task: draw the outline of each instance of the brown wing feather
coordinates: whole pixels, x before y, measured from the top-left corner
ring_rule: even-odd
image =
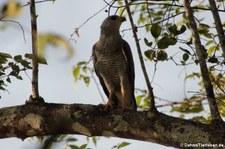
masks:
[[[135,79],[135,74],[134,67],[134,63],[130,47],[128,43],[124,40],[123,41],[123,51],[126,57],[128,66],[127,65],[128,73],[128,77],[132,93],[133,99],[132,99],[136,110],[137,105],[136,107],[136,102],[134,94],[135,84],[134,86],[135,82],[134,83]]]

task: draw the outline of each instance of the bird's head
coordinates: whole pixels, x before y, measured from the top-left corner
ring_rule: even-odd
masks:
[[[124,21],[126,21],[125,17],[121,17],[116,15],[112,15],[112,16],[107,17],[103,22],[101,26],[101,31],[105,32],[106,33],[111,33],[116,34],[114,33],[119,33],[119,29],[121,25]]]

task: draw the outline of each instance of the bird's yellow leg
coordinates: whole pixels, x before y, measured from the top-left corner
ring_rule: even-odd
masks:
[[[113,98],[113,91],[110,91],[109,94],[109,98],[107,104],[105,105],[104,110],[106,110],[113,109],[114,105]]]

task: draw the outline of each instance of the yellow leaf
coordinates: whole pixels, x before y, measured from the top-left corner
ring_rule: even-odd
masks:
[[[22,8],[20,3],[15,0],[10,0],[9,2],[2,7],[1,13],[7,17],[19,17],[21,15],[22,11],[23,8]]]
[[[74,52],[73,48],[68,44],[66,39],[59,35],[51,33],[48,33],[44,34],[40,34],[39,37],[39,48],[38,55],[42,57],[44,57],[47,45],[56,46],[62,47],[67,52],[68,58],[71,58],[73,56]]]

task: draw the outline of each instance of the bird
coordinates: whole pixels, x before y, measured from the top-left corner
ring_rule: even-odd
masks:
[[[137,107],[135,99],[134,91],[135,87],[135,74],[134,63],[132,54],[131,49],[129,45],[121,36],[119,32],[120,27],[123,22],[127,19],[124,17],[115,15],[111,15],[106,18],[103,22],[101,26],[100,37],[98,41],[94,44],[92,50],[93,64],[95,72],[105,93],[108,98],[108,102],[103,106],[104,110],[115,109],[121,109],[125,110],[126,109],[137,110]]]

